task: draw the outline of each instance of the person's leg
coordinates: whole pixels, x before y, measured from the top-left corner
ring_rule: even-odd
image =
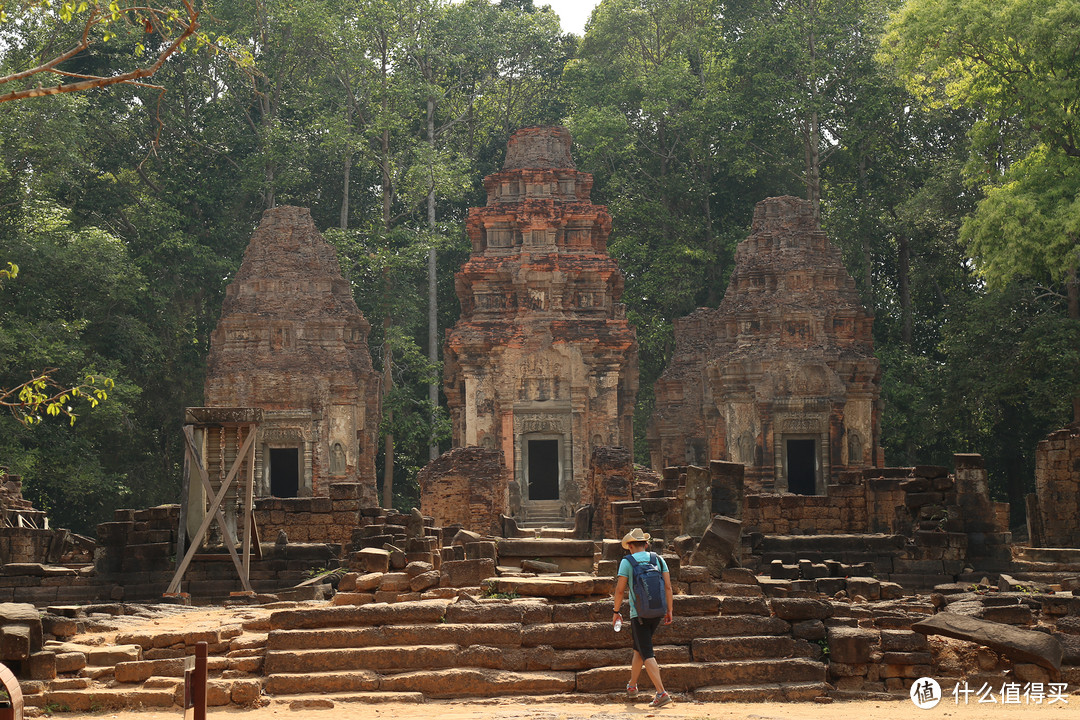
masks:
[[[655,689],[657,700],[666,695],[662,680],[659,666],[655,659],[652,638],[660,622],[660,618],[655,618],[640,621],[641,631],[638,637],[638,646],[643,659],[643,666]]]
[[[630,680],[627,686],[627,692],[630,697],[636,697],[638,681],[642,667],[643,659],[640,651],[638,622],[636,618],[632,618],[630,624],[630,632],[632,641],[633,651]]]
[[[662,683],[660,669],[654,657],[643,661],[643,666],[655,689],[658,694],[663,694],[665,691]]]
[[[633,654],[631,669],[631,674],[629,684],[630,687],[636,688],[638,684],[638,680],[643,666],[643,659],[640,653],[636,649]]]

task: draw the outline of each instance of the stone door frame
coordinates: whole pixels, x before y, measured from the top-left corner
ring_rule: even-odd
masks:
[[[788,486],[788,474],[787,441],[812,439],[816,442],[815,455],[815,495],[827,495],[829,455],[828,417],[789,416],[778,421],[774,434],[774,487],[776,492],[781,493],[791,492]]]

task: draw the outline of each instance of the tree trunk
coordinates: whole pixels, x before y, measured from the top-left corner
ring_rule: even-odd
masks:
[[[386,408],[386,417],[388,430],[384,439],[384,462],[382,506],[389,509],[393,507],[394,440],[394,436],[392,431],[393,417],[393,409]],[[383,391],[384,409],[393,385],[392,364],[392,351],[390,345],[389,333],[391,326],[391,319],[388,313],[383,321],[384,334],[383,345]]]
[[[902,329],[902,341],[907,348],[911,350],[912,340],[912,316],[910,290],[910,241],[905,233],[900,233],[898,237],[899,247],[899,289],[901,309]]]
[[[349,192],[351,171],[352,159],[351,149],[347,148],[344,162],[343,177],[343,185],[342,198],[339,219],[339,226],[341,230],[346,230],[348,226],[349,206]]]
[[[861,153],[858,166],[859,183],[858,188],[858,227],[862,237],[863,267],[864,276],[863,281],[867,308],[872,311],[874,307],[873,270],[872,262],[871,235],[867,230],[865,220],[867,199],[869,195],[867,171],[867,158],[865,153]],[[907,243],[907,237],[902,241]]]
[[[428,250],[428,359],[433,366],[438,363],[437,275],[437,258],[435,248],[433,244]],[[429,402],[431,406],[431,439],[429,443],[429,460],[435,460],[439,455],[439,448],[434,438],[438,404],[438,382],[433,382],[428,385]],[[427,130],[432,162],[434,162],[435,140],[434,118],[435,114],[435,102],[433,97],[429,96],[427,104]],[[428,225],[433,237],[436,229],[436,213],[434,179],[432,178],[427,200]]]
[[[1069,270],[1067,276],[1066,283],[1067,303],[1068,317],[1075,320],[1080,320],[1080,278],[1078,278],[1077,268],[1074,264]]]
[[[820,121],[817,104],[818,100],[818,88],[816,68],[816,35],[811,24],[807,39],[809,58],[810,64],[808,78],[810,100],[809,129],[807,140],[807,189],[808,199],[811,203],[814,218],[820,220],[821,181],[820,176]],[[812,2],[811,13],[811,22],[813,21],[815,9]]]

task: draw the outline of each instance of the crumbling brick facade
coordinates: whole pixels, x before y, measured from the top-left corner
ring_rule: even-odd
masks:
[[[1035,478],[1036,494],[1028,499],[1029,530],[1032,547],[1080,548],[1080,423],[1075,423],[1051,434],[1037,445]]]
[[[462,316],[448,335],[445,354],[445,387],[456,447],[475,446],[500,450],[520,497],[523,517],[532,512],[570,517],[583,498],[592,448],[605,445],[632,446],[632,414],[637,388],[637,342],[619,301],[623,288],[623,276],[605,248],[612,221],[605,208],[590,203],[592,176],[577,171],[570,156],[571,134],[564,128],[543,127],[522,129],[509,140],[504,170],[486,177],[487,206],[471,209],[467,223],[473,254],[455,278]]]
[[[256,496],[327,496],[330,482],[361,482],[366,504],[375,504],[375,457],[380,408],[380,377],[373,371],[367,344],[369,324],[357,308],[348,283],[342,277],[334,249],[319,234],[306,208],[282,206],[266,211],[247,248],[240,270],[227,288],[221,317],[211,340],[205,388],[206,406],[261,408],[264,412],[256,449]]]
[[[880,445],[880,369],[873,350],[872,317],[862,306],[853,282],[842,264],[840,253],[820,229],[808,202],[792,197],[769,198],[757,205],[750,236],[738,246],[735,269],[719,309],[700,309],[675,323],[676,349],[671,363],[655,385],[656,407],[648,433],[653,467],[705,463],[714,458],[745,464],[747,492],[791,492],[805,495],[824,494],[839,473],[882,465]]]
[[[453,449],[423,468],[418,475],[421,495],[421,513],[433,518],[436,525],[444,526],[457,525],[477,533],[501,535],[501,516],[509,512],[509,473],[498,450],[475,447]]]

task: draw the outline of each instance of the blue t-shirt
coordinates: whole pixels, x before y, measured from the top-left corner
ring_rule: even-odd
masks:
[[[618,576],[626,577],[628,581],[629,601],[630,606],[631,618],[637,617],[637,613],[633,585],[632,566],[625,556],[620,563],[618,572]],[[633,554],[634,560],[640,563],[644,563],[649,562],[651,553],[650,551],[642,551]],[[669,572],[668,566],[661,555],[657,554],[658,559],[661,572]]]

